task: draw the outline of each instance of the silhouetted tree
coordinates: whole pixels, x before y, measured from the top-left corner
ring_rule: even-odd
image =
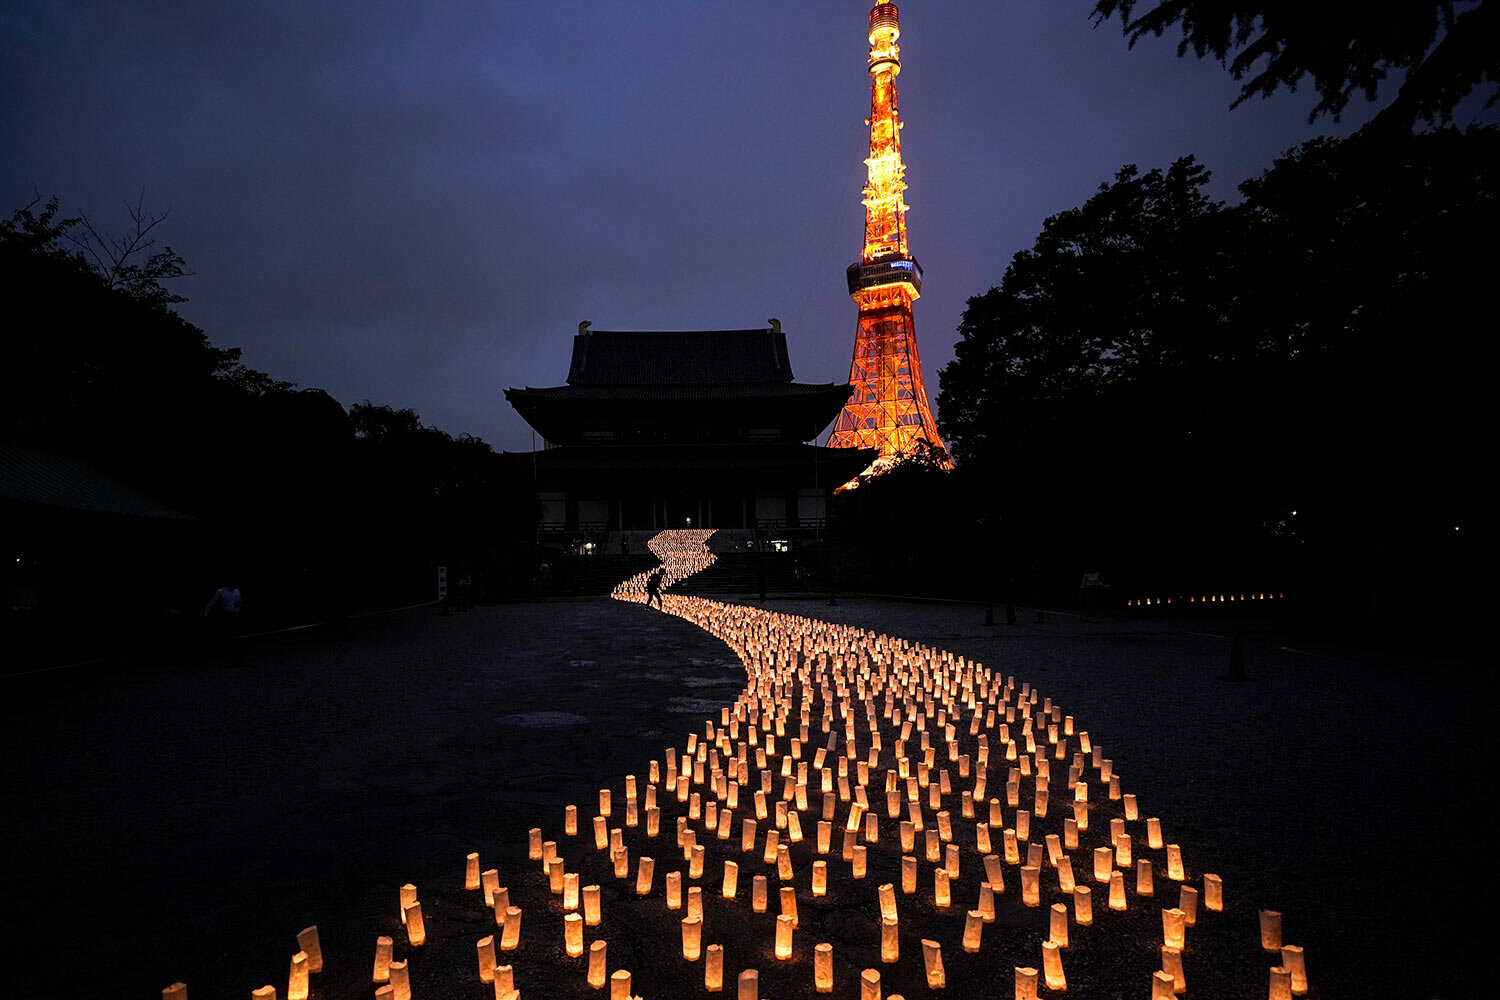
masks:
[[[1492,106],[1500,95],[1500,4],[1492,0],[1404,0],[1398,3],[1280,3],[1267,0],[1097,0],[1092,14],[1097,25],[1118,17],[1132,46],[1148,35],[1159,36],[1177,26],[1183,31],[1177,52],[1226,61],[1235,79],[1245,81],[1234,107],[1255,95],[1268,96],[1283,87],[1292,90],[1308,76],[1320,97],[1308,120],[1326,112],[1337,120],[1356,91],[1373,101],[1392,73],[1404,76],[1396,94],[1378,118],[1388,125],[1409,128],[1418,120],[1448,122],[1456,105],[1478,87],[1495,87],[1485,107]]]
[[[463,563],[474,569],[498,558],[514,534],[529,539],[535,518],[520,484],[485,442],[424,427],[415,412],[363,403],[349,412],[320,389],[303,389],[242,365],[239,350],[218,348],[171,307],[182,300],[167,284],[184,273],[181,257],[152,243],[162,217],[129,205],[133,229],[124,237],[109,236],[81,218],[63,218],[56,199],[26,205],[0,224],[0,299],[8,313],[0,335],[0,439],[82,458],[164,504],[201,517],[207,536],[171,557],[216,574],[231,566],[258,591],[257,608],[312,611],[328,602],[379,601],[427,596],[434,562]]]
[[[953,362],[940,373],[940,427],[973,489],[992,500],[1008,532],[1004,550],[1054,562],[1113,562],[1165,580],[1205,579],[1233,564],[1239,572],[1314,549],[1323,561],[1344,566],[1415,565],[1441,532],[1487,514],[1475,456],[1486,449],[1484,401],[1495,360],[1489,338],[1475,335],[1489,309],[1495,254],[1487,239],[1500,217],[1500,132],[1480,128],[1319,140],[1294,150],[1242,187],[1243,202],[1225,207],[1202,194],[1209,174],[1191,158],[1143,174],[1129,166],[1082,206],[1046,220],[1034,247],[1016,255],[999,287],[968,301]]]

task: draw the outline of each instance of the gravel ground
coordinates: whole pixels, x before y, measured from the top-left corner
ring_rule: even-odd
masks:
[[[1482,953],[1489,878],[1474,868],[1475,772],[1495,688],[1493,668],[1324,646],[1283,633],[1273,622],[1085,620],[1071,615],[1049,617],[1048,623],[984,627],[982,607],[850,600],[830,608],[825,601],[771,601],[774,610],[844,622],[941,646],[1029,682],[1055,699],[1103,744],[1146,814],[1159,816],[1196,870],[1219,873],[1239,939],[1255,942],[1257,909],[1282,911],[1287,942],[1304,945],[1314,996],[1332,998],[1475,998],[1495,996],[1497,976]],[[1223,682],[1231,632],[1242,629],[1248,683]]]
[[[0,717],[11,819],[3,826],[3,932],[13,951],[11,993],[40,1000],[103,994],[147,997],[179,978],[195,997],[242,997],[261,983],[283,984],[297,929],[318,923],[329,968],[314,980],[314,997],[368,997],[373,936],[397,933],[397,886],[418,884],[433,939],[412,961],[416,999],[488,996],[473,974],[473,941],[494,928],[460,888],[464,854],[476,849],[547,937],[525,935],[516,971],[526,997],[593,996],[543,920],[550,900],[525,852],[525,830],[540,825],[553,837],[568,802],[588,817],[598,788],[636,773],[741,690],[744,673],[723,645],[686,622],[633,605],[595,601],[487,608],[446,619],[424,610],[366,622],[352,642],[315,637],[254,648],[241,668],[202,663],[116,673],[98,670],[7,682]],[[1219,682],[1228,647],[1213,625],[1055,619],[1047,625],[982,627],[982,608],[849,600],[842,603],[771,601],[772,610],[839,620],[942,646],[1032,683],[1088,728],[1195,869],[1222,875],[1229,907],[1220,924],[1189,939],[1225,962],[1245,990],[1187,995],[1264,997],[1264,961],[1254,947],[1256,908],[1283,910],[1288,941],[1306,947],[1314,998],[1492,996],[1471,900],[1488,882],[1473,870],[1470,787],[1490,685],[1486,675],[1444,664],[1318,650],[1288,651],[1271,631],[1248,637],[1248,684]],[[631,967],[644,997],[701,996],[701,980],[675,958],[676,928],[657,900],[635,901],[590,852],[580,869],[603,886],[611,968]],[[1065,956],[1075,996],[1144,996],[1139,971],[1150,977],[1154,911],[1129,913],[1142,953],[1122,962],[1080,946]],[[1009,996],[1010,966],[1040,961],[1003,915],[979,964],[947,950],[952,995]],[[811,940],[872,940],[869,916],[836,877],[827,904],[803,909]],[[728,969],[760,964],[767,998],[801,993],[747,945]],[[849,996],[864,955],[839,944],[839,996]],[[735,947],[738,916],[705,896],[709,919]],[[890,879],[874,855],[871,880]]]

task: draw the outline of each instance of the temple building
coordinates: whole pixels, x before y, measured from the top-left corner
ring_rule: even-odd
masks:
[[[695,332],[605,332],[580,324],[565,385],[506,389],[506,398],[546,444],[543,449],[514,455],[518,474],[533,477],[540,507],[542,535],[611,546],[618,544],[620,533],[686,527],[714,528],[765,541],[800,538],[825,527],[832,491],[874,460],[871,449],[827,449],[810,444],[838,414],[850,395],[851,385],[795,382],[779,322],[766,329]]]

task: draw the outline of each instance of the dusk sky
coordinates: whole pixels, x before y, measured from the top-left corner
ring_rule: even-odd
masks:
[[[867,79],[864,0],[603,3],[165,2],[10,2],[1,9],[0,189],[6,214],[39,193],[116,230],[127,222],[121,202],[144,189],[147,206],[172,212],[160,234],[196,272],[176,287],[191,300],[178,308],[219,346],[241,346],[246,364],[352,403],[364,399],[418,410],[426,423],[513,450],[531,447],[530,431],[502,399],[506,386],[561,384],[579,320],[607,330],[748,328],[782,320],[799,380],[823,383],[847,378],[856,315],[843,276],[860,249]],[[915,316],[929,392],[934,398],[966,299],[998,283],[1012,254],[1031,245],[1045,217],[1078,204],[1126,162],[1148,168],[1194,152],[1215,172],[1214,194],[1225,199],[1283,149],[1320,134],[1345,134],[1366,120],[1370,106],[1357,97],[1343,123],[1307,121],[1312,88],[1228,110],[1239,87],[1217,63],[1177,58],[1175,37],[1128,48],[1117,23],[1092,28],[1089,0],[915,0],[901,5],[903,64],[900,86],[911,246],[927,274]]]

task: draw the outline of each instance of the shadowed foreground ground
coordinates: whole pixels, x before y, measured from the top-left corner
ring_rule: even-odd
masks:
[[[8,683],[0,710],[12,820],[3,828],[4,937],[11,943],[16,995],[41,998],[103,994],[150,997],[177,978],[197,997],[239,997],[268,981],[283,990],[296,930],[318,923],[329,970],[314,979],[314,997],[366,997],[374,935],[396,933],[396,887],[409,880],[419,885],[433,939],[412,963],[415,997],[486,997],[473,972],[473,941],[493,928],[460,888],[464,853],[477,849],[517,897],[535,898],[537,921],[526,920],[523,996],[582,996],[581,976],[539,916],[546,899],[523,839],[529,826],[557,832],[565,803],[590,816],[596,789],[636,772],[740,691],[744,672],[721,644],[686,622],[635,606],[603,601],[491,608],[444,620],[425,610],[366,622],[352,643],[316,638],[254,650],[242,669],[200,663],[114,675],[98,671]],[[1315,997],[1482,997],[1477,923],[1449,924],[1442,907],[1469,908],[1470,781],[1489,684],[1459,669],[1317,651],[1283,652],[1271,637],[1248,644],[1249,684],[1217,682],[1228,649],[1221,638],[1126,622],[983,628],[979,610],[922,604],[775,602],[774,610],[831,618],[943,646],[1037,685],[1095,732],[1149,815],[1158,815],[1198,869],[1222,874],[1231,906],[1222,933],[1254,935],[1254,908],[1282,909],[1289,942],[1305,945]],[[646,997],[701,995],[701,966],[687,966],[661,935],[660,902],[626,899],[597,856],[585,862],[586,880],[603,884],[611,967],[629,967]],[[836,892],[805,941],[860,933],[866,913],[840,911]],[[1109,971],[1079,948],[1067,965],[1078,996]],[[1009,965],[996,960],[997,974],[986,993],[1009,996]],[[663,849],[656,879],[678,866]],[[792,996],[763,980],[762,996]],[[986,935],[1003,944],[1004,922]]]
[[[315,996],[366,996],[375,935],[392,932],[397,887],[408,880],[421,887],[430,926],[445,920],[444,887],[461,888],[464,854],[479,849],[490,866],[503,846],[523,864],[527,828],[542,823],[556,829],[567,802],[588,802],[602,784],[642,765],[744,687],[744,671],[721,644],[684,621],[606,600],[488,608],[445,619],[425,610],[363,622],[357,639],[342,644],[322,637],[252,649],[240,669],[204,662],[126,673],[53,674],[33,683],[8,682],[0,712],[8,800],[15,810],[3,828],[3,935],[17,956],[15,994],[28,997],[153,996],[177,978],[188,982],[192,997],[242,997],[266,982],[283,991],[297,930],[317,922],[330,971],[314,980]],[[458,936],[467,986],[480,986],[470,972],[478,930]]]

